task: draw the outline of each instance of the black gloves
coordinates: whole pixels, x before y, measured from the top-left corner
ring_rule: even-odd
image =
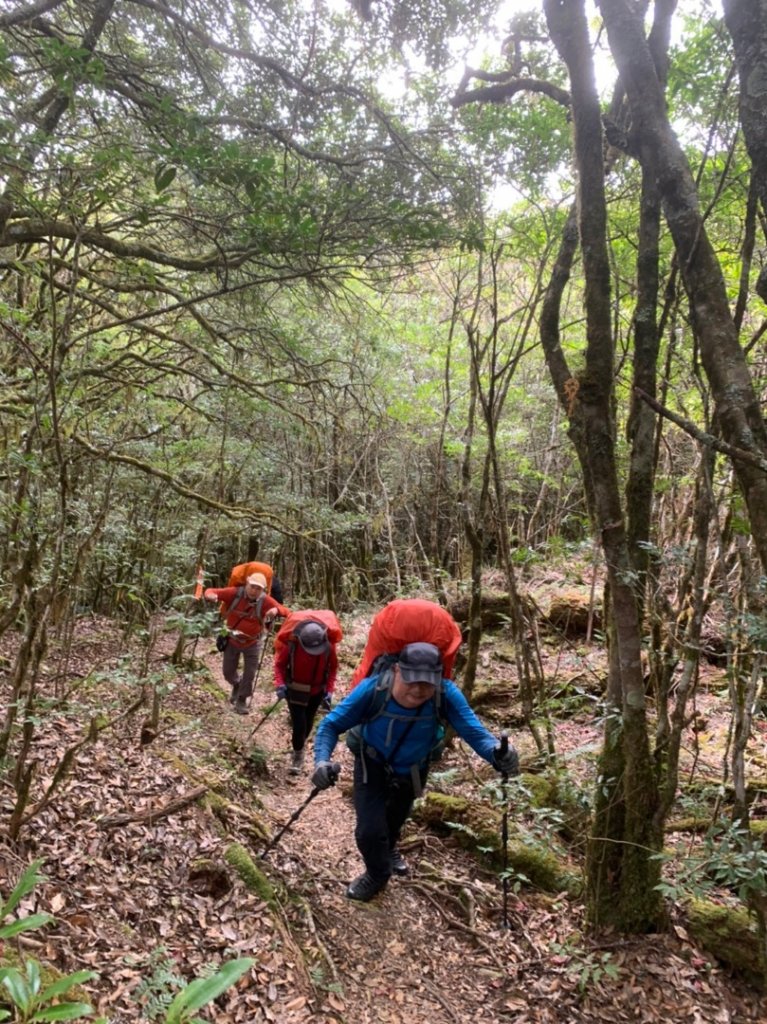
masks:
[[[321,761],[316,767],[311,778],[312,783],[317,789],[324,790],[334,785],[340,772],[340,765],[327,761]]]
[[[276,695],[278,700],[286,699],[287,695],[287,686],[281,685],[276,688]]]
[[[327,693],[326,692],[320,705],[321,710],[326,711],[330,711],[332,706],[332,701],[331,694]]]
[[[502,753],[500,743],[496,748],[493,754],[491,763],[495,769],[504,775],[515,776],[519,774],[519,760],[518,755],[513,746],[507,744],[507,749]]]

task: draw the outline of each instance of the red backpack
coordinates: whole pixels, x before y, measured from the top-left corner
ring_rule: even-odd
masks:
[[[248,576],[257,573],[263,574],[266,580],[266,593],[271,594],[273,574],[273,569],[269,564],[255,561],[236,565],[231,571],[229,579],[228,586],[244,586]]]
[[[407,644],[421,642],[433,644],[442,653],[444,678],[451,678],[456,654],[462,640],[460,629],[448,611],[436,603],[422,599],[396,599],[385,606],[373,620],[361,661],[352,677],[351,690],[364,679],[375,673],[374,664],[382,655],[397,655]]]

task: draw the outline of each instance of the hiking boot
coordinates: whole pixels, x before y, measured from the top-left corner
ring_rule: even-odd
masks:
[[[292,753],[292,757],[291,764],[289,768],[289,773],[295,775],[300,774],[304,766],[305,753],[303,749],[301,750],[294,750]]]
[[[395,848],[391,853],[390,858],[391,870],[394,875],[402,876],[406,876],[410,870],[405,859],[399,850]]]
[[[245,700],[241,699],[237,699],[234,705],[234,711],[239,715],[247,716],[249,713],[249,709],[247,704]]]
[[[376,880],[366,872],[353,881],[347,888],[346,895],[349,899],[361,902],[368,902],[378,893],[386,887],[388,879]]]

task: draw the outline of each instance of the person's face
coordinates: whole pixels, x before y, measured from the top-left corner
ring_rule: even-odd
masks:
[[[251,600],[257,600],[264,591],[264,588],[257,584],[246,583],[246,596]]]
[[[409,709],[418,707],[432,698],[435,692],[435,686],[428,682],[403,682],[400,673],[399,666],[395,666],[392,688],[392,696],[401,706]]]

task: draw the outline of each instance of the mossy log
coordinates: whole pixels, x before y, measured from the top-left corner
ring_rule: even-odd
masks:
[[[233,843],[225,852],[225,861],[233,867],[249,891],[256,894],[266,902],[272,909],[277,910],[278,906],[275,890],[267,877],[258,866],[245,847],[238,843]]]
[[[688,930],[697,943],[719,961],[745,977],[762,991],[767,990],[767,963],[758,936],[756,924],[745,909],[725,906],[700,899],[693,899],[688,906]]]
[[[500,833],[499,813],[485,805],[472,802],[462,797],[450,796],[435,792],[428,792],[414,813],[416,820],[443,834],[452,834],[459,845],[488,860],[495,869],[502,869],[504,859]],[[577,896],[582,890],[582,879],[576,874],[562,866],[550,850],[528,845],[517,838],[510,838],[508,845],[508,869],[527,879],[534,886],[545,892],[564,892]]]
[[[589,622],[589,615],[591,610],[591,622],[592,628],[601,628],[602,624],[601,608],[597,605],[591,606],[591,596],[589,592],[573,589],[568,589],[556,592],[552,595],[546,615],[546,621],[560,631],[569,636],[586,634]]]
[[[483,629],[492,629],[508,624],[511,616],[510,605],[510,599],[509,594],[485,593],[481,595],[480,612]],[[469,597],[461,597],[449,603],[448,610],[454,619],[459,623],[467,625],[469,616],[470,602]]]
[[[203,799],[202,804],[226,829],[240,821],[246,821],[248,834],[257,841],[268,839],[270,832],[268,827],[256,813],[216,793],[208,793]]]

